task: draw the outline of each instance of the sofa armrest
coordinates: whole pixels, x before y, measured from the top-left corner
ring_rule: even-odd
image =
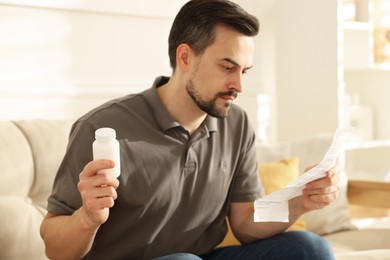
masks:
[[[349,203],[358,205],[365,206],[380,208],[390,208],[390,182],[383,181],[363,180],[350,179],[348,182],[348,187],[347,192]]]

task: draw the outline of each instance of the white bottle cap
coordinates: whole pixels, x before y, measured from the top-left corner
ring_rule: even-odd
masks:
[[[100,128],[95,131],[95,139],[98,139],[102,141],[108,141],[112,140],[116,138],[116,131],[114,129],[106,127],[102,128]]]

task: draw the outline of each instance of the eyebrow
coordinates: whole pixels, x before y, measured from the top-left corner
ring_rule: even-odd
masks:
[[[228,62],[238,67],[241,67],[239,63],[232,59],[232,58],[227,57],[223,59],[223,60]],[[248,70],[252,68],[253,66],[253,65],[242,69],[244,70]]]

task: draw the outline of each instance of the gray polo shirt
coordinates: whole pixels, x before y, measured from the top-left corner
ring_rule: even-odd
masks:
[[[255,134],[244,111],[234,104],[227,118],[219,119],[208,116],[198,130],[190,136],[186,130],[171,117],[159,98],[156,88],[167,82],[168,78],[159,76],[151,88],[141,93],[129,95],[106,103],[80,118],[73,126],[66,154],[57,174],[52,193],[48,201],[48,210],[61,215],[69,215],[82,206],[81,198],[77,188],[79,174],[87,163],[92,160],[92,145],[95,129],[102,127],[111,127],[116,130],[121,149],[121,166],[120,185],[117,190],[118,197],[107,221],[100,227],[91,250],[85,259],[146,259],[178,252],[186,252],[200,255],[208,252],[221,242],[227,230],[225,219],[231,202],[244,202],[253,201],[261,195],[262,189],[258,178],[255,151]]]

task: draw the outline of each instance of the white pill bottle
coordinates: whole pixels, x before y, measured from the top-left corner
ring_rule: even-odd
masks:
[[[100,128],[95,131],[95,140],[92,145],[93,149],[93,160],[101,159],[105,159],[114,160],[115,164],[114,168],[100,170],[96,173],[107,173],[112,174],[115,178],[119,177],[120,173],[120,148],[118,140],[116,138],[116,132],[113,128],[103,127],[105,128]]]

